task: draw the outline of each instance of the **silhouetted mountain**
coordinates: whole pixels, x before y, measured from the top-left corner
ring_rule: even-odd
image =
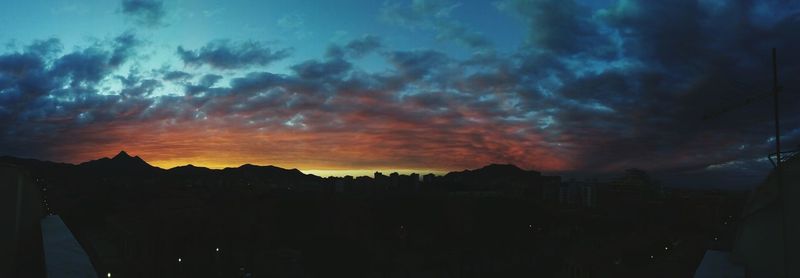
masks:
[[[178,166],[168,169],[167,171],[174,174],[185,175],[197,175],[210,174],[215,172],[216,170],[211,169],[206,167],[201,167],[195,166],[191,164],[187,164],[189,165]]]
[[[502,189],[515,184],[525,183],[530,184],[539,182],[542,173],[536,171],[524,170],[514,165],[508,164],[491,164],[475,170],[467,170],[456,172],[450,172],[444,176],[444,180],[449,183],[463,185],[465,189],[482,189],[491,190]]]
[[[191,182],[199,180],[208,181],[215,180],[219,180],[220,172],[221,170],[210,169],[205,167],[199,167],[189,164],[190,165],[179,166],[166,170],[166,176],[170,181],[172,183]]]
[[[20,166],[33,173],[45,173],[49,177],[61,177],[74,174],[76,166],[72,164],[54,162],[37,160],[37,159],[20,158],[8,156],[0,156],[0,163],[3,163]]]
[[[9,156],[0,156],[0,162],[21,166],[29,169],[30,170],[35,169],[56,168],[60,168],[73,167],[76,165],[66,163],[62,163],[25,158],[21,158]]]
[[[314,175],[307,175],[296,169],[286,169],[274,166],[262,166],[246,164],[236,168],[226,168],[221,171],[224,177],[231,179],[241,180],[245,180],[251,183],[270,185],[278,185],[311,186],[320,182],[321,178]]]
[[[225,168],[224,171],[233,173],[248,174],[252,174],[272,176],[282,176],[282,175],[298,177],[307,176],[297,169],[286,169],[270,165],[268,166],[261,166],[249,164],[245,164],[236,168]]]
[[[309,174],[305,174],[297,169],[286,169],[274,166],[262,166],[249,164],[221,169],[212,169],[190,165],[179,166],[167,170],[151,165],[138,156],[131,156],[126,151],[121,151],[112,158],[102,158],[81,163],[76,165],[10,157],[0,157],[0,162],[4,162],[24,166],[40,176],[60,179],[65,178],[79,183],[96,185],[124,183],[134,187],[144,181],[148,184],[163,186],[195,187],[244,186],[251,188],[313,189],[324,185],[323,178]],[[478,169],[451,172],[442,177],[440,181],[455,190],[504,190],[542,184],[542,176],[538,171],[525,170],[510,164],[491,164]]]
[[[151,176],[163,172],[164,170],[160,168],[152,166],[139,157],[137,156],[132,157],[124,151],[122,151],[112,158],[103,158],[82,163],[78,165],[83,171],[87,171],[99,176],[119,175],[126,176]]]
[[[460,178],[467,178],[469,179],[490,177],[494,178],[501,177],[510,177],[529,176],[531,175],[536,176],[540,175],[540,172],[524,170],[512,164],[491,164],[475,170],[465,170],[457,172],[451,172],[446,175],[447,177]]]

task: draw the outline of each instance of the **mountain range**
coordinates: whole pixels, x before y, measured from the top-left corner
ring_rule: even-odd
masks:
[[[262,166],[249,164],[221,169],[213,169],[191,165],[180,166],[169,169],[163,169],[151,165],[138,156],[131,156],[126,151],[121,151],[111,159],[106,157],[77,164],[71,164],[20,158],[8,156],[0,156],[0,163],[14,164],[26,168],[34,175],[54,179],[65,179],[82,181],[99,179],[108,180],[124,180],[128,182],[134,182],[150,180],[166,180],[178,183],[184,183],[188,181],[199,183],[224,180],[230,183],[243,183],[254,182],[266,184],[287,184],[306,185],[319,184],[323,182],[324,178],[310,174],[305,174],[297,169],[286,169],[274,166]],[[441,177],[442,181],[467,185],[478,184],[489,186],[533,179],[541,177],[541,173],[536,171],[524,170],[514,165],[506,164],[491,164],[478,169],[451,172]]]

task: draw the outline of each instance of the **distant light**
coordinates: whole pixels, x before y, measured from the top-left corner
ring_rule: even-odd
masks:
[[[726,221],[725,220],[724,225],[727,225],[729,223]]]
[[[215,248],[215,251],[218,252],[221,250],[219,248]]]
[[[650,259],[654,259],[654,256],[652,255],[651,254]]]
[[[670,248],[668,247],[664,247],[665,250],[668,250]]]
[[[714,240],[717,241],[718,239],[717,235],[716,237],[715,235]]]
[[[109,273],[111,272],[107,273],[107,277],[110,277],[108,278],[112,277],[111,273]]]
[[[178,258],[178,262],[181,262],[183,260],[180,258]]]

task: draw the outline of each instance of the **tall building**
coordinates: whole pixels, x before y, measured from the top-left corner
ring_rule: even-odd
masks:
[[[39,221],[44,214],[41,194],[26,171],[13,165],[4,164],[0,163],[0,209],[0,248],[0,277],[32,277],[43,276],[43,262],[41,229]]]
[[[430,184],[433,183],[436,177],[434,174],[430,173],[429,174],[423,175],[422,178],[422,182],[426,184]]]

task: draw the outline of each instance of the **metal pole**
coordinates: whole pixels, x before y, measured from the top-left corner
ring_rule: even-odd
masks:
[[[779,99],[778,95],[779,91],[778,83],[777,70],[776,54],[776,50],[774,47],[772,50],[773,76],[773,84],[774,106],[775,135],[776,148],[776,152],[777,168],[780,169],[781,163],[781,156],[780,135],[779,112]]]
[[[773,78],[774,113],[776,152],[776,167],[775,171],[777,184],[779,193],[782,211],[782,228],[783,250],[783,262],[784,276],[789,278],[788,250],[787,246],[788,242],[788,234],[786,223],[787,214],[785,193],[782,182],[782,168],[780,138],[779,106],[779,93],[780,89],[778,85],[777,66],[776,50],[774,47],[772,50]]]

